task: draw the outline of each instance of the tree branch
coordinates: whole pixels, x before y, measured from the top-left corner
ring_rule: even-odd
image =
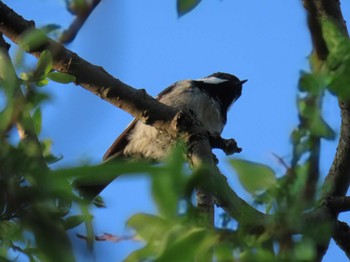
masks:
[[[203,134],[199,134],[191,135],[188,139],[188,157],[190,160],[195,172],[199,169],[202,173],[204,181],[212,180],[214,167],[216,166],[212,153],[210,144],[207,136],[209,132]],[[214,199],[210,189],[203,187],[201,182],[197,183],[198,187],[196,194],[197,206],[199,213],[201,221],[200,222],[203,226],[210,227],[214,227]],[[203,166],[208,166],[208,169],[203,169],[202,170]]]
[[[350,228],[348,224],[344,222],[338,221],[337,222],[335,232],[333,236],[333,238],[338,246],[344,251],[348,258],[349,260],[350,258]]]
[[[321,198],[324,199],[324,205],[329,197],[333,196],[344,196],[349,188],[350,182],[350,162],[348,161],[350,158],[350,101],[346,101],[339,99],[339,104],[341,112],[341,128],[338,146],[332,165],[324,183],[324,189]],[[326,61],[329,52],[322,34],[322,27],[321,23],[323,19],[330,19],[340,27],[347,36],[347,29],[340,7],[340,0],[304,0],[304,6],[307,11],[308,23],[312,39],[314,50],[321,64]],[[318,252],[318,260],[320,261],[328,248],[330,238],[325,245],[319,247]],[[337,218],[338,213],[333,214],[334,220]]]
[[[42,34],[43,39],[42,44],[26,51],[37,57],[45,50],[51,51],[53,58],[53,68],[58,71],[70,74],[76,77],[75,83],[79,85],[103,99],[129,113],[144,123],[165,131],[169,134],[176,136],[180,130],[186,130],[186,126],[191,127],[189,119],[175,109],[159,102],[148,94],[143,89],[139,90],[134,89],[119,80],[114,78],[101,67],[93,65],[81,58],[76,54]],[[40,34],[39,30],[35,29],[33,21],[28,21],[14,12],[2,2],[0,2],[0,31],[14,42],[18,44],[23,37],[23,33],[34,32]],[[177,121],[173,122],[174,118]]]
[[[350,197],[342,197],[330,196],[327,200],[326,198],[325,204],[331,211],[332,213],[337,214],[341,213],[342,212],[350,211]]]
[[[272,222],[272,216],[262,213],[257,210],[251,206],[237,195],[231,188],[228,183],[226,177],[220,173],[219,169],[215,167],[214,171],[214,176],[210,179],[205,180],[206,185],[212,194],[214,198],[217,205],[222,208],[233,218],[241,225],[248,228],[248,232],[255,234],[261,234],[265,230],[265,226]]]
[[[67,2],[67,8],[71,13],[76,15],[75,19],[72,23],[67,30],[64,31],[59,40],[60,43],[67,44],[73,41],[81,28],[84,24],[85,22],[93,11],[98,5],[101,1],[102,0],[93,0],[91,3],[85,2],[83,6],[82,7],[78,7],[78,10],[73,9],[70,5],[69,7],[69,2]]]

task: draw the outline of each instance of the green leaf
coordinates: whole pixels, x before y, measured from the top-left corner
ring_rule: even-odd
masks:
[[[3,90],[5,95],[6,95],[7,99],[12,99],[15,95],[17,92],[17,88],[19,84],[16,73],[13,69],[13,66],[7,55],[4,52],[0,51],[0,61],[1,75],[0,90]],[[0,97],[3,97],[3,93],[0,93]]]
[[[64,199],[60,198],[62,199],[58,199],[56,205],[58,210],[61,215],[62,216],[63,216],[67,215],[70,211],[72,207],[72,201],[71,199],[67,200],[69,199]]]
[[[321,137],[328,140],[334,140],[336,136],[336,134],[334,131],[328,124],[321,116],[319,116],[311,119],[309,126],[312,135],[313,135],[317,137]]]
[[[33,50],[34,50],[42,45],[47,42],[47,37],[42,31],[35,29],[30,29],[22,34],[20,39],[19,46],[23,49],[28,52],[30,52]]]
[[[310,167],[309,162],[305,162],[305,163],[298,165],[294,168],[294,172],[296,173],[296,178],[292,183],[288,185],[289,187],[290,194],[293,199],[295,199],[300,196],[305,189],[307,179]],[[295,206],[298,206],[299,203],[295,203]]]
[[[306,140],[301,141],[298,143],[294,144],[294,148],[293,152],[295,159],[295,160],[299,160],[303,154],[308,152],[311,148],[310,142],[309,139],[304,139]]]
[[[268,166],[261,164],[244,160],[232,159],[230,162],[236,172],[243,187],[250,193],[254,195],[262,191],[264,191],[276,184],[276,179],[275,172]]]
[[[330,53],[337,52],[341,51],[344,47],[344,42],[348,41],[346,34],[346,32],[342,31],[339,25],[330,20],[323,20],[322,23],[322,30],[323,36],[326,42],[326,44],[330,52]]]
[[[51,80],[60,83],[67,84],[75,81],[76,80],[75,76],[70,75],[70,74],[58,72],[51,72],[46,76]]]
[[[43,140],[42,139],[41,143],[43,155],[45,159],[45,161],[49,164],[55,163],[63,159],[63,156],[61,155],[56,156],[51,153],[52,141],[53,140],[47,139]]]
[[[177,10],[178,16],[180,16],[184,15],[194,9],[201,1],[202,0],[177,0]]]
[[[33,214],[30,213],[30,217],[25,216],[26,220],[22,223],[26,225],[28,230],[30,230],[35,237],[35,242],[37,249],[41,251],[38,255],[40,261],[64,261],[71,262],[75,261],[73,254],[73,250],[69,239],[64,228],[61,223],[61,220],[49,215],[45,209],[44,204],[41,208],[37,207]]]
[[[294,252],[295,260],[298,261],[312,261],[315,259],[317,252],[316,253],[316,248],[314,242],[306,239],[303,239],[303,240],[295,245]]]
[[[184,147],[180,145],[176,146],[168,158],[164,167],[161,171],[156,174],[152,176],[152,192],[153,196],[161,215],[169,218],[177,216],[178,206],[178,202],[183,194],[180,190],[184,188],[185,180],[183,173],[183,169],[184,161],[183,157]]]
[[[178,196],[172,182],[171,176],[167,173],[162,173],[164,174],[160,174],[152,176],[152,191],[153,197],[156,203],[161,215],[165,217],[172,217],[177,214],[178,200]]]
[[[154,252],[154,248],[152,246],[148,245],[146,245],[146,246],[133,252],[124,260],[123,261],[128,262],[132,262],[149,261],[153,261],[148,259],[148,258],[153,257]]]
[[[40,92],[35,92],[35,91],[33,92],[28,92],[26,95],[27,102],[34,107],[38,106],[45,101],[51,100],[48,94]]]
[[[346,33],[336,24],[329,20],[325,20],[322,24],[323,33],[329,52],[326,63],[332,77],[329,87],[329,91],[333,94],[344,100],[350,100],[350,41]]]
[[[26,81],[35,83],[38,86],[44,86],[48,84],[48,79],[47,81],[46,76],[52,69],[53,65],[53,61],[52,56],[50,51],[46,50],[41,53],[41,54],[35,69],[33,72],[25,73],[21,73],[20,75],[23,80]]]
[[[90,5],[88,1],[84,0],[69,0],[71,1],[66,1],[67,7],[68,9],[71,13],[76,15],[77,14],[82,13],[82,11],[87,9],[88,5]]]
[[[83,223],[86,219],[84,215],[74,215],[67,217],[64,221],[64,226],[66,230],[68,230],[76,227]]]
[[[277,262],[276,256],[270,251],[265,249],[259,248],[258,249],[253,251],[251,250],[246,250],[242,252],[239,258],[239,261],[245,262],[258,261],[262,261]]]
[[[95,197],[92,203],[92,204],[98,208],[105,208],[106,206],[106,205],[102,197],[100,196],[96,196],[98,197]]]
[[[136,162],[116,161],[110,161],[99,165],[89,166],[84,166],[71,168],[61,169],[50,171],[54,174],[59,176],[63,176],[68,178],[75,179],[74,184],[78,186],[84,186],[100,184],[108,183],[117,177],[123,174],[140,174],[157,172],[158,167],[155,166],[148,162],[134,161]]]
[[[41,132],[42,126],[42,115],[41,108],[37,108],[34,112],[32,118],[34,126],[35,131],[38,136]]]
[[[27,73],[23,72],[21,73],[20,74],[20,78],[25,81],[28,81],[33,78],[33,73],[31,72]]]
[[[139,213],[133,216],[127,221],[127,225],[135,230],[140,237],[146,241],[148,241],[152,239],[153,238],[160,238],[163,236],[164,232],[168,230],[169,226],[169,223],[163,219],[157,216]]]
[[[294,144],[299,143],[302,138],[306,136],[307,133],[305,129],[298,127],[297,127],[292,131],[291,136],[291,142]]]
[[[304,72],[301,72],[301,75],[299,81],[299,87],[300,91],[307,92],[308,92],[314,95],[318,95],[322,93],[322,92],[330,82],[330,77],[325,75],[317,74],[312,74]]]
[[[35,72],[35,76],[41,79],[47,75],[52,69],[53,64],[53,60],[51,52],[48,50],[46,50],[42,52],[38,61]]]
[[[39,87],[42,87],[48,85],[49,82],[47,78],[43,78],[45,79],[41,79],[41,80],[36,82],[35,85]]]
[[[233,252],[232,246],[222,241],[222,242],[215,246],[214,253],[215,251],[215,261],[220,262],[231,261],[235,261],[233,256]]]
[[[348,53],[347,57],[348,59],[343,61],[341,65],[337,68],[335,72],[333,73],[332,80],[330,83],[329,88],[328,90],[334,95],[338,97],[343,100],[349,100],[350,98],[350,56]]]
[[[46,163],[51,164],[56,163],[63,159],[63,155],[58,155],[56,156],[52,154],[48,154],[50,155],[47,155],[43,158],[45,158]]]
[[[209,254],[208,253],[216,242],[218,237],[211,231],[206,228],[184,225],[175,220],[165,220],[159,217],[153,215],[137,214],[130,218],[128,222],[128,226],[133,227],[139,236],[147,242],[145,247],[132,253],[125,261],[148,261],[148,260],[161,262],[162,261],[192,261],[196,260],[201,261],[205,261]]]
[[[46,156],[50,154],[51,154],[51,152],[52,140],[50,139],[46,139],[41,141],[42,151],[43,155]]]
[[[300,99],[298,101],[298,106],[299,114],[303,117],[307,119],[311,119],[312,118],[317,114],[319,114],[319,108],[316,107],[313,103],[314,102],[310,102],[310,98],[309,100],[307,96],[306,98]]]
[[[44,26],[39,29],[44,32],[46,34],[47,34],[56,30],[60,29],[61,27],[60,25],[56,24],[48,24]]]
[[[181,230],[177,230],[177,234],[169,235],[168,243],[169,244],[155,261],[159,262],[180,261],[206,261],[210,255],[211,249],[216,242],[218,237],[213,234],[205,228],[198,228],[194,227],[190,228],[184,227],[179,229]]]
[[[17,117],[19,116],[18,108],[15,107],[13,103],[9,104],[3,109],[5,110],[0,111],[0,134],[4,136],[8,131],[8,127],[12,124],[15,119],[14,120],[14,116]]]
[[[310,132],[313,135],[317,137],[321,137],[329,140],[333,140],[334,139],[336,135],[334,131],[326,122],[321,115],[320,109],[313,100],[315,99],[307,97],[303,99],[299,99],[298,104],[299,113],[306,121],[306,127]]]
[[[89,210],[87,205],[80,205],[80,207],[82,214],[84,218],[85,226],[87,236],[87,245],[90,250],[94,249],[93,248],[94,234],[94,229],[92,223],[93,216],[91,214],[90,216]]]
[[[0,228],[1,236],[6,239],[13,241],[17,241],[21,239],[22,235],[21,227],[19,224],[12,221],[8,221],[4,220],[0,222]]]

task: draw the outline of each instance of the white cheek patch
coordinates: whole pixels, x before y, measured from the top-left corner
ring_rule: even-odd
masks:
[[[210,84],[217,84],[222,83],[230,80],[224,79],[223,79],[215,77],[209,77],[207,78],[198,79],[195,81],[199,81]]]

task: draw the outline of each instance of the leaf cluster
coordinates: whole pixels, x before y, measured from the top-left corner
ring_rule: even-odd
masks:
[[[84,222],[91,221],[91,217],[87,212],[78,219],[69,215],[73,203],[86,209],[87,205],[73,190],[69,178],[53,175],[46,165],[60,159],[51,153],[51,140],[38,141],[38,137],[41,131],[42,121],[41,104],[49,99],[48,95],[38,89],[49,75],[52,67],[52,57],[48,52],[42,55],[37,64],[35,70],[27,74],[23,74],[24,79],[18,79],[15,73],[6,53],[1,50],[2,63],[0,67],[1,74],[0,89],[1,98],[3,105],[0,112],[0,259],[6,261],[19,257],[27,256],[30,261],[74,261],[73,251],[66,230]],[[15,132],[16,126],[20,132],[18,137]]]

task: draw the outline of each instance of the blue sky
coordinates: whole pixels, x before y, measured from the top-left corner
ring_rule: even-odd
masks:
[[[104,0],[94,12],[69,48],[88,61],[103,67],[110,73],[124,82],[136,88],[144,88],[153,96],[174,82],[183,79],[197,79],[218,71],[233,73],[240,78],[249,80],[244,86],[243,95],[231,109],[223,136],[227,138],[234,137],[244,151],[236,157],[268,164],[281,174],[285,171],[271,154],[274,153],[288,160],[291,156],[290,132],[297,123],[297,118],[295,102],[298,79],[301,70],[308,70],[307,58],[311,49],[310,39],[306,24],[305,14],[300,1],[287,1],[269,0],[263,1],[243,0],[203,1],[195,10],[181,18],[177,18],[175,1],[151,0]],[[66,86],[52,83],[46,89],[51,94],[52,102],[45,105],[43,112],[43,125],[42,138],[53,138],[53,152],[65,156],[55,167],[76,165],[80,163],[98,163],[105,151],[132,118],[126,113],[116,108],[81,88],[73,85]],[[147,189],[147,181],[139,178],[129,179],[119,179],[102,193],[109,208],[101,210],[94,210],[97,235],[106,232],[118,235],[128,234],[123,221],[135,212],[154,212]],[[68,26],[73,19],[65,9],[63,0],[3,1],[27,19],[36,20],[37,26],[52,23]],[[127,243],[103,243],[97,243],[93,258],[97,261],[121,261],[134,245]],[[335,131],[339,134],[339,111],[335,97],[328,94],[325,98],[324,115]],[[249,195],[243,191],[233,173],[225,164],[227,159],[222,152],[216,151],[221,163],[221,167],[235,190],[249,202]],[[322,175],[327,173],[335,151],[336,142],[322,142]],[[333,243],[324,261],[346,261],[344,254]],[[345,19],[350,19],[350,2],[341,1]],[[342,214],[341,219],[350,222],[350,215]],[[82,244],[76,243],[77,247],[84,249]]]

